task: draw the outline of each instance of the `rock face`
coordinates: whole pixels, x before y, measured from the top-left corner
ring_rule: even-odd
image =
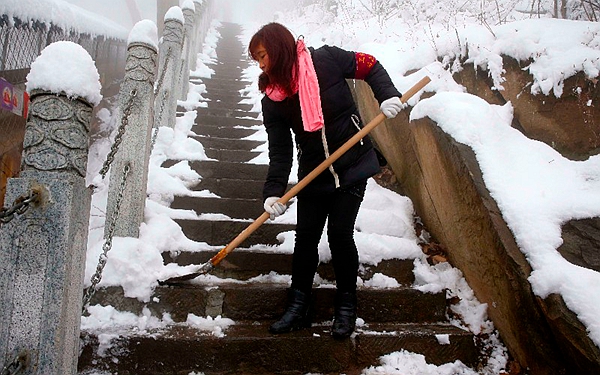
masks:
[[[395,120],[388,120],[373,131],[371,135],[397,177],[400,191],[412,199],[417,212],[433,236],[447,249],[450,262],[461,270],[480,301],[488,303],[488,312],[513,357],[532,374],[583,374],[600,373],[600,350],[588,337],[585,328],[566,306],[560,296],[552,295],[543,300],[534,294],[528,281],[531,269],[484,183],[476,158],[470,148],[456,142],[428,118],[408,123],[408,112],[402,112]],[[505,57],[506,81],[504,91],[492,90],[486,73],[468,66],[454,78],[470,92],[496,105],[511,101],[515,109],[514,126],[530,138],[546,142],[567,158],[581,160],[599,152],[600,123],[593,120],[600,118],[598,107],[588,105],[598,99],[598,87],[583,77],[575,76],[566,81],[563,98],[535,96],[527,91],[532,79],[514,60]],[[568,222],[563,228],[564,245],[558,250],[573,264],[598,270],[600,241],[599,218]],[[379,108],[365,82],[355,82],[354,88],[365,122],[376,116]]]
[[[565,259],[574,264],[600,272],[600,218],[596,218],[568,221],[562,228],[563,244],[557,249]]]
[[[479,96],[491,103],[498,104],[503,104],[510,101],[515,111],[513,126],[519,130],[528,137],[548,144],[565,157],[572,160],[583,160],[600,152],[600,107],[597,103],[600,98],[600,86],[597,81],[587,80],[582,72],[566,80],[561,97],[557,98],[553,92],[546,96],[541,94],[535,95],[531,94],[530,89],[532,78],[523,68],[527,63],[517,61],[509,57],[503,57],[503,65],[506,71],[502,90],[491,90],[492,83],[486,72],[474,68],[470,65],[465,65],[465,69],[454,76],[455,80],[466,87],[469,93]]]

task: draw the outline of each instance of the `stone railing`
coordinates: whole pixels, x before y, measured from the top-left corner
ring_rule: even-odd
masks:
[[[144,212],[149,159],[153,142],[153,132],[160,126],[174,126],[176,102],[183,92],[187,93],[190,61],[195,59],[208,26],[195,23],[207,21],[212,4],[207,0],[186,0],[182,8],[172,7],[165,17],[165,30],[160,47],[155,24],[147,20],[140,21],[130,33],[124,65],[126,69],[119,91],[118,132],[101,174],[110,178],[103,251],[89,288],[84,292],[83,280],[92,190],[86,187],[85,179],[91,118],[94,105],[86,98],[65,94],[65,88],[57,92],[32,88],[30,112],[25,131],[20,175],[7,181],[6,207],[0,213],[0,374],[76,374],[79,351],[79,330],[82,312],[91,298],[100,279],[113,236],[137,237]],[[67,64],[60,64],[51,70],[74,69]]]

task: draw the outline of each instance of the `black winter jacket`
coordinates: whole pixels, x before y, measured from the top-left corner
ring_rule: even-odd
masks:
[[[268,135],[269,153],[269,167],[263,191],[263,200],[272,196],[280,197],[285,193],[292,165],[293,153],[292,130],[295,135],[296,144],[298,149],[298,180],[300,180],[326,159],[321,131],[308,132],[303,129],[299,99],[297,94],[278,103],[265,95],[262,101],[263,122]],[[360,130],[351,118],[358,120],[358,126],[364,126],[359,116],[358,109],[346,80],[354,78],[357,69],[355,53],[331,46],[324,46],[311,51],[320,90],[325,132],[330,155]],[[369,137],[365,137],[362,141],[357,143],[333,164],[334,171],[326,170],[305,187],[298,195],[311,195],[332,192],[338,187],[334,175],[338,176],[339,186],[348,187],[372,176],[379,172],[378,160]],[[379,103],[389,98],[401,95],[394,86],[388,74],[378,61],[365,78]]]

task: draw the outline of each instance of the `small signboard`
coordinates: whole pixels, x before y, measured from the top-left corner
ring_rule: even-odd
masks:
[[[13,86],[11,83],[0,77],[0,109],[9,111],[25,118],[27,118],[29,102],[29,96],[26,91]]]

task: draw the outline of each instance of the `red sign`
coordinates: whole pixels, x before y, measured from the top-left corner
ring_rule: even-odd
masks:
[[[23,90],[15,87],[3,78],[0,78],[0,90],[1,96],[0,105],[0,109],[10,111],[20,116],[27,118],[28,110],[29,99],[29,95]]]

